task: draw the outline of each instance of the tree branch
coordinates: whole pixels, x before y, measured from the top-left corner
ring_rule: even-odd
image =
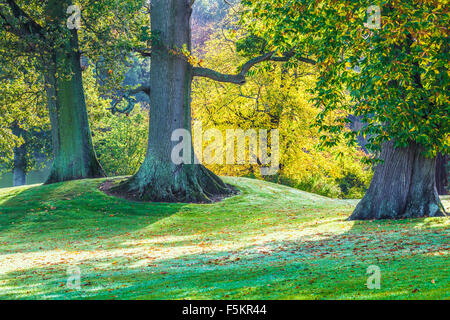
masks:
[[[128,115],[134,108],[135,103],[135,99],[130,97],[131,96],[139,93],[142,92],[147,93],[145,94],[150,95],[150,86],[146,85],[141,85],[140,87],[128,91],[121,96],[119,98],[110,108],[107,109],[113,113],[111,114],[120,113]],[[121,109],[117,108],[117,106],[124,98],[127,102],[127,106],[123,109]]]
[[[19,37],[23,36],[23,31],[19,28],[16,27],[13,22],[14,18],[1,11],[1,7],[0,10],[0,17],[2,21],[3,19],[3,26],[5,26],[6,31],[11,33]]]
[[[253,66],[264,61],[270,60],[275,52],[274,51],[262,55],[252,59],[245,63],[241,69],[240,73],[236,74],[223,74],[208,68],[198,67],[193,67],[193,75],[199,77],[204,77],[209,78],[215,81],[233,83],[243,85],[246,81],[245,75]]]
[[[295,52],[291,52],[281,57],[273,57],[270,59],[271,61],[282,62],[286,62],[290,60],[290,59],[294,57],[295,59],[308,64],[315,65],[317,62],[315,60],[308,58],[300,56],[297,56]]]
[[[148,95],[150,95],[150,86],[148,85],[141,85],[141,86],[135,89],[129,91],[128,93],[131,95],[137,94],[138,93],[143,92]]]
[[[238,12],[234,9],[233,5],[234,6],[232,3],[227,0],[223,0],[225,4],[227,4],[231,10],[235,13],[236,13]]]
[[[266,53],[250,60],[243,65],[242,69],[239,74],[223,74],[208,68],[196,67],[193,68],[193,75],[199,77],[204,77],[209,78],[216,81],[232,83],[241,85],[245,83],[246,81],[245,75],[253,66],[264,61],[286,62],[295,57],[297,60],[313,65],[317,64],[315,60],[308,58],[295,55],[297,54],[293,51],[289,52],[280,57],[274,57],[275,50],[271,52]]]
[[[20,30],[22,34],[29,34],[27,35],[36,34],[40,34],[42,30],[42,27],[36,22],[24,11],[18,6],[14,0],[6,0],[6,1],[9,6],[14,17],[20,21],[20,20],[24,19],[28,22],[22,23],[20,23]]]
[[[138,48],[134,47],[136,48],[131,48],[131,51],[138,53],[143,57],[151,57],[151,49],[149,48],[146,49],[142,48]]]

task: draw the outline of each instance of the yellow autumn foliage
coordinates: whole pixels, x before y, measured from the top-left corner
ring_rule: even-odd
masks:
[[[291,65],[269,62],[256,67],[248,76],[246,83],[241,86],[225,83],[219,83],[205,79],[197,79],[193,85],[193,99],[192,103],[193,121],[201,122],[203,131],[212,128],[220,129],[225,140],[227,129],[257,129],[279,129],[280,169],[274,176],[261,176],[259,164],[250,165],[248,159],[248,145],[246,149],[247,160],[245,165],[212,164],[207,166],[217,174],[239,176],[249,176],[285,184],[308,191],[334,197],[361,197],[370,181],[372,173],[371,169],[360,161],[366,154],[358,147],[349,147],[343,141],[326,151],[317,150],[319,133],[317,127],[312,126],[319,111],[309,101],[312,97],[308,92],[315,80],[315,72],[313,67],[302,65]],[[224,32],[214,35],[201,50],[208,53],[203,58],[205,67],[209,67],[224,73],[236,73],[238,69],[248,58],[241,57],[236,51],[234,46]],[[329,120],[344,119],[346,115],[334,112]],[[203,151],[212,143],[207,139],[203,139]],[[200,153],[197,147],[196,154]]]

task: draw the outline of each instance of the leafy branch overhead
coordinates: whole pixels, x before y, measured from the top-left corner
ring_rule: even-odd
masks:
[[[227,82],[241,85],[246,82],[246,75],[252,67],[262,62],[267,61],[285,62],[288,61],[294,57],[300,61],[313,65],[316,63],[313,59],[302,57],[297,57],[293,52],[286,54],[282,56],[275,56],[276,51],[272,51],[251,59],[242,66],[241,71],[237,74],[226,74],[220,73],[211,69],[199,67],[194,67],[193,72],[194,76],[210,78],[210,79],[221,82]]]

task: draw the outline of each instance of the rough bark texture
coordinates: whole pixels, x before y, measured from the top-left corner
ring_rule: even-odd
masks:
[[[52,137],[54,158],[50,174],[46,183],[52,183],[85,178],[94,178],[106,176],[98,161],[93,146],[85,101],[80,62],[80,54],[78,50],[78,38],[76,28],[71,33],[70,39],[64,48],[56,48],[53,58],[54,66],[49,66],[45,81],[51,86],[47,88],[47,102],[49,110],[52,129]],[[56,65],[69,66],[73,76],[69,79],[62,76],[56,77],[57,69]],[[54,11],[52,15],[58,17],[66,17],[64,6],[56,1],[53,5]]]
[[[185,45],[189,51],[191,47],[191,30],[190,26],[191,6],[191,0],[153,0],[151,6],[151,25],[152,33],[157,38],[153,41],[152,48],[150,79],[150,116],[149,139],[146,157],[137,174],[124,183],[118,186],[117,190],[132,196],[137,199],[148,201],[171,202],[209,202],[216,196],[230,194],[232,190],[210,171],[200,164],[186,163],[177,165],[172,162],[171,156],[172,150],[178,142],[171,142],[172,131],[183,128],[191,132],[191,84],[193,75],[192,68],[184,59],[169,53],[168,49],[181,48]]]
[[[447,195],[448,193],[448,180],[449,170],[448,165],[449,159],[448,155],[443,155],[439,152],[436,159],[436,185],[437,191],[439,195]]]
[[[355,210],[349,219],[354,220],[381,219],[394,219],[424,217],[428,216],[432,217],[444,215],[435,184],[435,159],[430,159],[423,156],[421,148],[417,145],[412,143],[407,148],[394,148],[392,142],[388,142],[383,145],[381,157],[384,162],[379,164],[376,168],[374,174],[370,187],[364,197],[358,204]]]

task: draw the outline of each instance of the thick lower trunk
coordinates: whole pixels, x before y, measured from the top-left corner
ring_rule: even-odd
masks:
[[[70,38],[65,47],[56,48],[53,57],[53,65],[48,67],[46,81],[50,85],[47,89],[47,102],[49,110],[52,129],[52,137],[54,158],[50,174],[46,184],[78,179],[103,177],[105,174],[98,161],[93,147],[85,100],[80,63],[80,54],[78,50],[78,39],[76,30],[72,30]],[[63,75],[55,76],[60,72],[57,66],[63,65],[66,69]],[[71,71],[72,76],[66,76]]]
[[[217,195],[223,195],[231,193],[230,188],[223,183],[217,176],[200,164],[194,164],[193,158],[192,143],[188,141],[189,147],[184,150],[191,153],[187,158],[191,159],[177,165],[172,159],[172,150],[180,142],[172,140],[172,133],[178,129],[184,129],[191,133],[191,95],[192,67],[181,57],[168,51],[184,48],[191,49],[191,42],[190,19],[191,13],[190,0],[153,0],[151,4],[151,23],[152,33],[157,38],[152,45],[152,52],[150,78],[150,121],[148,146],[146,158],[136,175],[116,189],[135,198],[148,201],[177,202],[209,202]]]
[[[125,183],[121,185],[117,189],[126,194],[128,198],[132,198],[137,200],[161,202],[210,202],[219,196],[230,194],[231,190],[219,178],[206,168],[201,165],[192,164],[188,165],[184,164],[177,166],[167,161],[159,161],[155,159],[152,160],[148,159],[141,167],[137,174]]]
[[[447,195],[448,193],[448,176],[449,172],[448,163],[449,159],[447,155],[443,155],[439,152],[436,159],[436,185],[437,191],[439,195]]]
[[[427,158],[423,156],[421,148],[412,142],[408,147],[395,149],[392,142],[388,142],[383,145],[381,157],[384,161],[377,166],[370,186],[364,197],[358,204],[349,220],[393,219],[442,216],[444,215],[435,184],[435,159]]]

